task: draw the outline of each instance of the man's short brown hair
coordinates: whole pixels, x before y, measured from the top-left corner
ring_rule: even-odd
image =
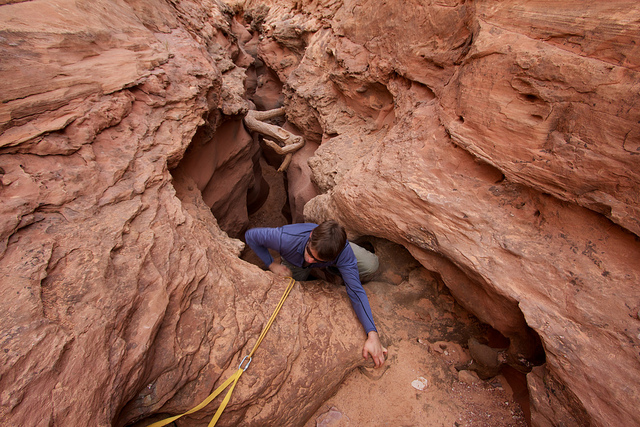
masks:
[[[310,247],[316,251],[319,258],[325,261],[332,261],[339,255],[346,245],[347,238],[345,229],[335,220],[327,220],[320,224],[312,230],[310,241]]]

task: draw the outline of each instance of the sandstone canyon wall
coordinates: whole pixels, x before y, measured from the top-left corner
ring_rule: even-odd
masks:
[[[13,425],[125,425],[190,409],[231,373],[255,341],[286,283],[240,260],[240,236],[247,223],[247,204],[265,192],[257,163],[258,140],[247,133],[240,120],[249,108],[286,107],[287,127],[303,135],[308,145],[293,158],[288,177],[292,217],[317,221],[333,216],[346,225],[351,236],[371,235],[403,245],[425,267],[438,273],[462,305],[510,339],[509,360],[527,373],[534,425],[634,425],[640,423],[640,300],[637,289],[640,278],[640,109],[640,6],[634,1],[429,1],[419,2],[349,1],[57,1],[4,1],[0,7],[0,154],[1,404],[3,418]],[[255,359],[221,421],[223,425],[301,425],[358,363],[362,333],[343,294],[297,286],[264,348],[269,360]],[[206,425],[214,407],[185,421],[186,425]]]
[[[286,284],[239,260],[242,243],[220,230],[211,210],[226,193],[228,206],[243,205],[254,175],[251,159],[256,151],[236,115],[248,108],[243,85],[245,73],[232,60],[240,60],[231,32],[229,11],[217,3],[114,2],[36,1],[1,5],[2,39],[2,98],[0,273],[2,292],[0,389],[3,425],[126,425],[153,414],[183,412],[208,395],[217,381],[232,372],[256,340]],[[246,417],[256,424],[301,424],[359,361],[358,346],[362,334],[343,295],[324,295],[318,290],[297,288],[261,350],[274,356],[251,364],[258,376],[246,373],[222,422],[232,426]],[[193,150],[204,147],[208,160],[199,174],[182,171],[199,157],[184,153],[191,143]],[[227,181],[219,195],[210,190],[211,171],[217,169]],[[232,228],[238,210],[223,205],[221,221]],[[198,416],[207,425],[215,407]],[[320,350],[329,347],[335,351],[332,358]],[[337,337],[326,333],[337,327]]]

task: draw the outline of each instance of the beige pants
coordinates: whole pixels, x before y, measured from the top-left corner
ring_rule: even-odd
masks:
[[[379,262],[378,257],[374,254],[363,248],[349,241],[349,243],[356,257],[361,282],[365,282],[371,280],[379,267]]]

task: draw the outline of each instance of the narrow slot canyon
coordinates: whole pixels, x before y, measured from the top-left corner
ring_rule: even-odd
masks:
[[[384,336],[392,348],[387,365],[380,371],[362,366],[350,373],[305,425],[364,425],[379,417],[389,422],[400,419],[407,425],[431,425],[453,417],[454,413],[467,413],[455,421],[463,425],[531,425],[526,375],[532,367],[544,364],[544,351],[538,335],[527,326],[521,313],[517,314],[521,326],[518,348],[510,348],[510,340],[487,324],[483,323],[456,302],[438,272],[425,269],[401,245],[371,236],[360,236],[355,239],[379,255],[381,266],[371,285],[364,288],[375,290],[373,311],[385,319],[393,319],[402,305],[412,307],[410,315],[399,316],[396,322],[385,320]],[[273,139],[249,128],[241,116],[226,116],[216,111],[197,132],[179,164],[172,172],[177,181],[190,181],[201,192],[202,198],[216,218],[222,230],[243,240],[244,230],[256,227],[277,227],[305,220],[303,210],[304,204],[320,193],[307,163],[321,144],[331,139],[328,134],[320,138],[315,128],[305,134],[307,140],[299,152],[295,151],[290,163],[264,142]],[[252,110],[273,111],[284,107],[283,85],[275,72],[267,67],[256,46],[261,32],[251,33],[251,25],[236,13],[231,28],[238,43],[235,65],[245,67],[244,97]],[[394,124],[394,99],[388,89],[380,84],[362,85],[352,79],[346,79],[336,86],[342,100],[350,98],[349,105],[370,119],[374,126],[366,130],[375,132]],[[297,135],[303,133],[286,120],[286,107],[284,113],[263,121]],[[266,266],[249,247],[245,246],[241,258],[266,270]],[[426,376],[431,379],[432,397],[427,401],[413,398],[412,393],[430,385]],[[315,278],[312,286],[321,286],[327,291],[341,292],[339,287]],[[365,407],[357,396],[366,388],[373,406]],[[433,100],[434,95],[422,87],[419,92],[425,102]],[[280,56],[282,47],[277,45],[265,55]],[[451,400],[458,402],[452,408],[442,403]],[[408,366],[416,378],[406,378]],[[303,41],[287,39],[299,47]],[[396,407],[403,408],[402,413],[393,413]],[[436,360],[425,361],[426,353]],[[472,283],[471,279],[465,276],[463,282]],[[428,419],[428,412],[438,415]]]
[[[0,279],[2,284],[0,413],[10,425],[102,425],[141,427],[183,414],[166,426],[208,426],[224,396],[189,414],[243,365],[289,281],[271,272],[245,241],[246,230],[334,219],[345,228],[348,239],[376,255],[380,267],[363,285],[387,360],[379,369],[363,356],[364,330],[345,281],[320,269],[295,284],[216,425],[316,427],[383,426],[600,426],[640,424],[640,297],[639,113],[640,3],[628,1],[593,2],[426,1],[408,5],[382,1],[229,0],[9,1],[0,5],[0,95]]]

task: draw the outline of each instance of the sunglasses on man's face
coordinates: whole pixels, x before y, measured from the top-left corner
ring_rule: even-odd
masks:
[[[322,263],[325,262],[325,261],[317,259],[311,252],[309,246],[309,244],[308,243],[305,247],[305,251],[308,256],[316,262],[318,263]]]

